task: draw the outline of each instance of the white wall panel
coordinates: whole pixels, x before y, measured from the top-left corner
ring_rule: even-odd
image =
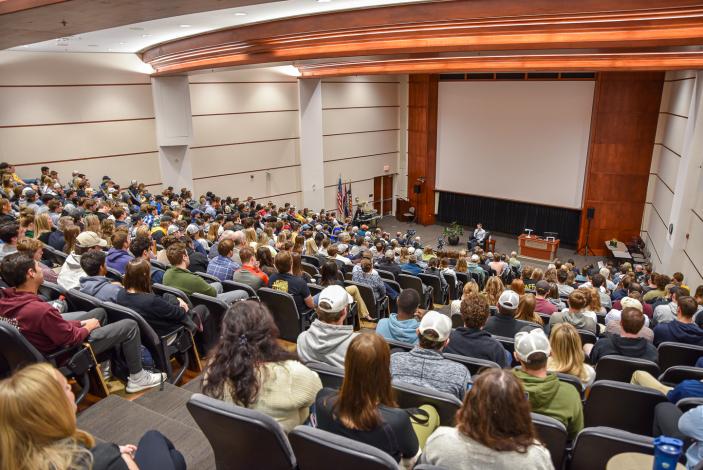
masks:
[[[683,151],[682,149],[684,136],[688,119],[677,116],[668,114],[660,114],[658,125],[656,142],[661,143],[679,155],[681,155]]]
[[[665,80],[668,81],[688,79],[695,78],[695,71],[689,70],[675,70],[673,71],[667,71],[665,75]]]
[[[398,150],[398,130],[387,131],[359,134],[355,134],[328,136],[324,137],[323,141],[324,155],[325,160],[344,158],[348,157],[381,153],[394,152]]]
[[[252,170],[294,165],[299,164],[298,143],[296,139],[227,146],[190,149],[193,163],[193,174],[194,178],[217,174],[241,172]]]
[[[21,127],[0,129],[0,159],[7,159],[17,164],[109,155],[126,154],[156,150],[154,120],[128,121],[32,127]]]
[[[650,202],[651,203],[654,197],[654,190],[657,178],[656,174],[650,174],[649,177],[646,196],[646,202]],[[642,226],[645,226],[644,222]]]
[[[194,139],[193,146],[224,144],[297,137],[299,132],[299,125],[296,111],[284,112],[237,115],[205,116],[193,117]]]
[[[664,83],[660,111],[687,117],[688,116],[695,80],[678,80],[676,81],[669,81]]]
[[[193,115],[224,113],[239,113],[284,110],[298,110],[298,94],[296,82],[283,83],[191,83],[190,88]]]
[[[399,80],[398,76],[392,75],[354,75],[356,76],[336,77],[325,79],[322,81],[326,83],[333,82],[364,82],[368,83],[383,82],[398,82]]]
[[[689,236],[684,248],[693,263],[701,273],[703,270],[703,222],[694,213],[688,230]],[[689,286],[695,287],[698,284],[692,284],[688,283]]]
[[[268,176],[265,171],[195,180],[194,185],[196,194],[202,194],[208,191],[212,191],[219,194],[236,196],[242,198],[249,196],[256,198],[262,198],[266,196],[299,191],[300,187],[299,173],[295,169],[285,168],[270,170]]]
[[[371,131],[393,129],[398,129],[398,108],[360,108],[356,109],[341,109],[323,110],[323,135],[346,133]]]
[[[652,206],[650,203],[646,203],[644,207],[642,222],[641,226],[644,230],[648,230],[651,218],[652,216],[656,217],[657,216],[652,214],[653,211]]]
[[[654,192],[652,202],[654,206],[663,220],[664,224],[668,225],[670,220],[673,197],[674,197],[670,190],[657,178],[654,185]]]
[[[650,173],[656,173],[658,172],[661,156],[662,151],[664,150],[662,145],[657,143],[653,147],[652,158],[650,166]]]
[[[323,83],[322,94],[323,108],[359,107],[368,106],[397,106],[398,102],[397,83],[390,82],[386,83],[366,83],[360,82],[356,83],[352,82],[348,83]]]
[[[657,172],[660,177],[672,190],[675,188],[677,175],[678,175],[679,165],[681,158],[666,148],[662,148],[658,170]]]
[[[325,162],[324,166],[326,186],[336,182],[341,174],[343,181],[354,181],[397,172],[397,154],[387,154],[360,159],[354,159],[329,162]],[[385,173],[383,169],[384,165],[388,165],[391,169]]]
[[[297,78],[286,73],[287,67],[252,67],[252,68],[223,71],[215,69],[194,72],[194,73],[188,76],[191,83],[214,82],[255,82],[259,83],[266,82],[276,82],[283,81],[297,83]]]

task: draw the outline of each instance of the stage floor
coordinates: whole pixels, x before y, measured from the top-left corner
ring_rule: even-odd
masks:
[[[416,224],[409,224],[404,222],[400,222],[393,216],[385,216],[378,224],[383,230],[389,232],[393,235],[398,231],[404,232],[410,228],[416,230],[418,236],[420,236],[424,245],[429,245],[436,247],[437,239],[441,236],[444,226],[438,224],[427,226]],[[557,257],[562,260],[573,259],[578,267],[582,266],[589,263],[595,263],[606,258],[601,257],[591,256],[586,257],[575,253],[575,248],[560,246],[557,253]],[[509,254],[513,251],[518,251],[518,245],[516,236],[493,233],[492,236],[496,241],[496,252]],[[461,238],[459,246],[455,247],[450,247],[446,244],[444,249],[460,249],[465,246],[469,236],[468,227],[464,227],[465,231],[465,235]],[[545,267],[550,263],[530,258],[521,260],[526,264],[541,267]],[[490,230],[490,226],[485,228]]]

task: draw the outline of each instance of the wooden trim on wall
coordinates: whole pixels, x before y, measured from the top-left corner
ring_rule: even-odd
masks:
[[[156,117],[143,117],[139,118],[135,118],[113,119],[105,120],[83,121],[62,122],[52,123],[24,124],[0,125],[0,129],[15,128],[38,127],[72,125],[93,124],[97,124],[117,122],[139,121],[148,120],[154,120]]]
[[[120,154],[103,155],[99,156],[83,157],[79,157],[64,159],[45,161],[22,163],[14,164],[15,167],[20,167],[38,165],[48,165],[58,163],[70,162],[87,160],[111,158],[129,156],[151,154],[158,154],[158,148],[157,150],[147,151],[135,152]]]
[[[228,143],[216,144],[212,144],[196,146],[190,146],[189,149],[198,149],[218,147],[239,145],[260,143],[281,141],[292,140],[298,140],[300,137],[290,137],[286,138],[268,139],[253,141],[245,141]]]
[[[260,169],[249,170],[236,172],[231,172],[218,174],[199,177],[193,178],[194,181],[199,180],[208,179],[226,176],[230,176],[251,173],[255,173],[259,172],[270,171],[280,169],[300,167],[300,164],[295,164],[291,165],[281,166],[276,167]]]

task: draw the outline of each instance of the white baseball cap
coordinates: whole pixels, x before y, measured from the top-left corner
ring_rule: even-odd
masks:
[[[341,243],[337,245],[338,251],[340,253],[345,253],[348,248],[347,244]]]
[[[338,285],[331,285],[321,291],[318,297],[318,308],[322,311],[328,313],[335,313],[339,312],[348,305],[352,303],[353,299],[344,288]]]
[[[500,295],[499,299],[498,304],[502,307],[509,309],[517,309],[519,302],[519,295],[515,292],[511,290],[506,290]]]
[[[643,312],[643,308],[642,304],[639,300],[628,297],[624,297],[621,301],[621,305],[622,309],[628,308],[629,307],[634,308],[640,311],[641,312]]]
[[[518,332],[515,336],[515,351],[519,359],[527,362],[533,354],[542,353],[549,357],[550,351],[550,347],[549,340],[543,330],[539,328],[536,328],[528,332],[524,331]]]
[[[107,246],[107,241],[103,239],[98,236],[95,232],[90,231],[86,231],[79,234],[76,238],[76,246],[83,248],[90,248],[96,246],[104,247]]]
[[[472,262],[476,263],[480,261],[480,257],[476,254],[475,254],[471,256],[471,262]]]
[[[435,338],[426,338],[438,342],[443,342],[447,340],[451,334],[452,322],[449,317],[438,312],[433,310],[426,312],[421,321],[418,329],[419,329],[420,334],[424,336],[425,332],[429,330],[436,332],[438,336]]]
[[[199,232],[200,231],[199,227],[195,224],[189,224],[186,229],[186,232],[189,234],[195,234]]]

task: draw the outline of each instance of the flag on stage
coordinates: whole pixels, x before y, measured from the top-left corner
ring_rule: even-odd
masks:
[[[353,216],[353,206],[352,189],[351,182],[348,183],[348,188],[346,192],[347,198],[347,202],[346,200],[347,206],[348,216],[351,217]]]
[[[343,198],[343,193],[341,176],[340,174],[338,182],[337,199],[337,218],[339,219],[343,217],[344,215],[345,210]]]
[[[343,185],[343,193],[342,204],[344,217],[346,217],[350,214],[348,214],[347,205],[347,198],[348,198],[346,185]]]

